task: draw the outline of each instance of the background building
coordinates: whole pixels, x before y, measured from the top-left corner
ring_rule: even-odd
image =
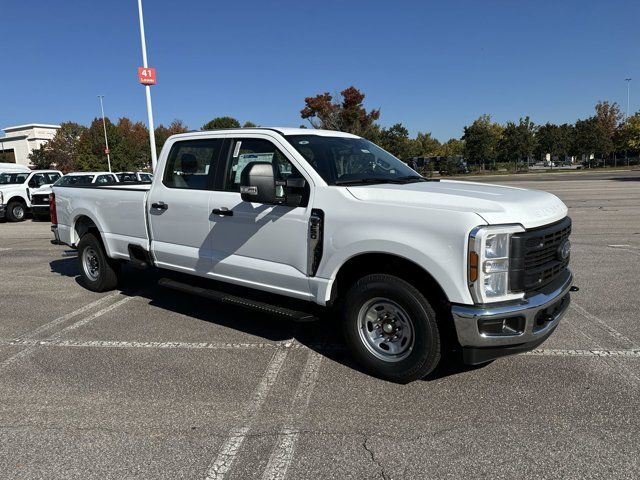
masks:
[[[43,144],[52,139],[56,132],[61,127],[58,125],[36,124],[28,124],[19,126],[7,127],[3,129],[5,136],[0,136],[0,162],[13,163],[29,166],[30,162],[28,157],[33,150],[38,148]]]

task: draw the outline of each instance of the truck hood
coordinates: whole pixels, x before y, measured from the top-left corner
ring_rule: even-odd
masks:
[[[420,182],[401,185],[391,184],[384,184],[348,187],[348,191],[357,199],[369,202],[413,206],[456,211],[475,212],[489,224],[520,224],[527,228],[534,228],[558,221],[566,216],[568,210],[564,203],[554,195],[543,191],[472,182],[443,180],[438,182]]]

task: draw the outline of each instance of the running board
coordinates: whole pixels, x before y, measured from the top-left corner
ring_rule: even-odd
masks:
[[[223,292],[211,289],[195,286],[167,278],[162,278],[157,282],[160,286],[187,293],[196,295],[216,301],[225,304],[243,307],[252,310],[282,316],[298,322],[308,322],[316,320],[318,318],[310,313],[291,309],[233,295]]]

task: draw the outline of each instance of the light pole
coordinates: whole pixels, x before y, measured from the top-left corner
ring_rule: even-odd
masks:
[[[109,150],[107,133],[106,128],[106,124],[103,105],[103,99],[104,95],[98,95],[100,102],[104,133],[105,141],[105,152],[107,157],[108,165],[108,169],[110,173],[111,171],[110,152]]]
[[[157,161],[154,126],[151,99],[150,86],[145,84],[148,119],[148,125],[150,140],[150,146],[152,165],[152,171],[155,172]],[[142,0],[138,0],[139,21],[140,29],[142,54],[143,58],[143,66],[146,70],[147,66],[148,68],[145,36],[143,15],[142,4]]]
[[[631,78],[625,78],[625,81],[627,85],[627,119],[629,118],[630,100],[630,81],[633,79]]]

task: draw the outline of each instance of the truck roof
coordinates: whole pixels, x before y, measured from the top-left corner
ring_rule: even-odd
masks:
[[[170,138],[176,138],[204,136],[219,132],[224,134],[245,133],[251,132],[254,133],[261,133],[276,132],[284,136],[293,135],[313,135],[333,137],[360,138],[356,135],[349,133],[331,130],[283,127],[252,127],[250,128],[243,128],[223,129],[199,131],[195,131],[174,135]]]

